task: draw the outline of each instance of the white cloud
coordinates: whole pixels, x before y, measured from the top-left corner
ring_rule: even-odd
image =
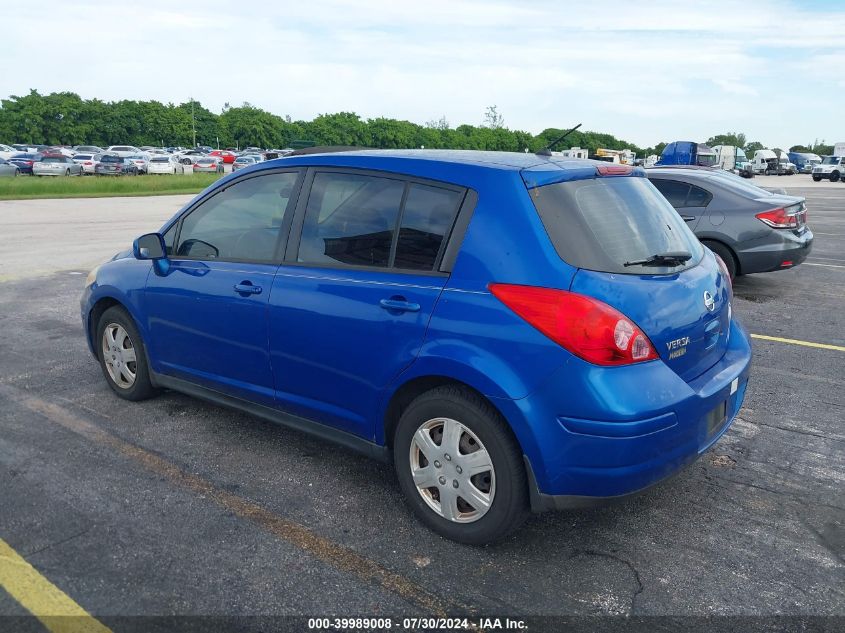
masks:
[[[785,103],[791,94],[803,95],[821,107],[841,100],[841,40],[845,27],[845,7],[806,8],[803,3],[771,0],[763,5],[732,0],[686,3],[658,0],[647,4],[613,0],[585,3],[433,0],[421,4],[386,0],[249,3],[215,0],[189,4],[150,0],[141,5],[43,0],[35,5],[21,1],[4,8],[5,55],[0,58],[0,96],[38,91],[70,90],[89,98],[185,101],[191,95],[213,109],[246,101],[295,118],[311,118],[320,112],[355,111],[365,117],[386,116],[422,122],[444,114],[451,123],[480,123],[485,106],[497,103],[509,126],[534,131],[583,122],[585,129],[606,131],[642,145],[680,138],[704,140],[712,134],[734,130],[771,145],[789,145],[810,138],[845,138],[843,118],[787,117],[784,108],[756,108],[760,101]],[[53,56],[39,57],[34,42],[49,42],[66,48],[66,62],[57,65]]]

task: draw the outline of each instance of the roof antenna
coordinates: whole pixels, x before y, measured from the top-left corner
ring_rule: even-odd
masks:
[[[552,148],[559,144],[561,142],[570,134],[581,127],[583,123],[579,123],[579,124],[567,131],[554,141],[544,148],[535,153],[538,155],[545,156],[552,156]]]

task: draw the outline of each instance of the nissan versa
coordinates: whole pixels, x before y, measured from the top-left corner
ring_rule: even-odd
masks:
[[[579,507],[641,491],[694,461],[727,430],[743,402],[751,359],[748,335],[731,315],[732,288],[724,264],[699,241],[639,168],[530,154],[413,150],[312,153],[259,163],[220,180],[189,203],[157,233],[149,233],[89,275],[81,301],[85,333],[110,387],[119,397],[140,401],[167,387],[301,429],[393,463],[408,504],[423,522],[444,536],[467,543],[484,544],[512,532],[532,510]]]

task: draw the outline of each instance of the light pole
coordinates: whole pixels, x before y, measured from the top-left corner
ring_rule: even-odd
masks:
[[[191,110],[192,122],[193,142],[193,146],[195,149],[196,145],[196,131],[195,127],[194,106],[194,101],[191,95]]]

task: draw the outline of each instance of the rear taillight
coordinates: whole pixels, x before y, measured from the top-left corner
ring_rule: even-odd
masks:
[[[770,227],[777,229],[793,229],[798,228],[798,221],[797,214],[789,214],[785,208],[776,208],[771,210],[759,213],[755,217]]]
[[[549,338],[580,358],[599,365],[623,365],[656,359],[658,356],[647,336],[632,321],[610,306],[590,297],[562,290],[520,285],[489,284],[490,292],[522,318]]]
[[[93,162],[89,161],[87,161],[82,164],[88,166],[89,166],[93,164]]]

